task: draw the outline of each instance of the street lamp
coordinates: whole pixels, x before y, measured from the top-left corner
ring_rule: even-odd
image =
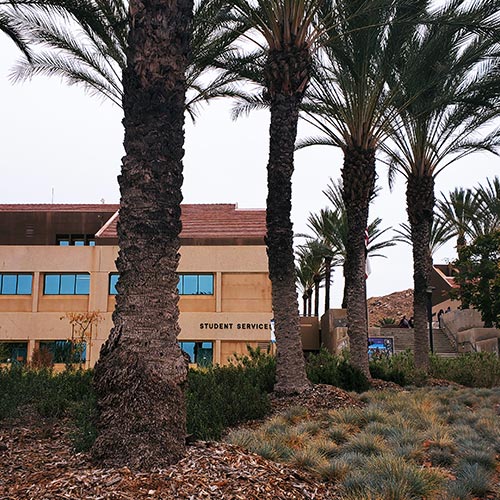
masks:
[[[432,295],[434,288],[435,287],[429,286],[428,286],[426,290],[427,298],[427,311],[428,315],[429,333],[429,341],[430,349],[431,353],[434,353],[433,337],[432,318]]]

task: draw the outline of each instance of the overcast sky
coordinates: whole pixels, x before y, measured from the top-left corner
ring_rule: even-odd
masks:
[[[38,78],[23,84],[11,84],[8,75],[19,54],[8,38],[0,33],[0,203],[82,203],[119,203],[117,179],[123,154],[122,111],[111,104],[86,95],[81,87],[68,87],[56,79]],[[184,170],[183,196],[186,203],[236,203],[243,208],[266,208],[266,169],[269,115],[264,111],[235,122],[230,119],[230,103],[220,101],[205,108],[194,125],[187,118]],[[292,212],[295,232],[307,232],[306,221],[309,214],[327,205],[327,201],[322,192],[330,178],[339,179],[342,155],[332,147],[315,147],[296,152]],[[399,244],[386,252],[387,259],[372,259],[372,273],[367,282],[369,296],[378,296],[412,287],[412,268],[410,247]],[[452,166],[437,177],[436,192],[447,192],[459,186],[472,187],[499,173],[500,160],[492,155],[476,154]],[[371,210],[371,218],[382,217],[384,227],[406,222],[404,182],[399,178],[392,193],[388,190],[386,168],[378,163],[379,184],[383,189]],[[339,305],[342,273],[339,268],[334,274],[333,305]],[[451,244],[438,252],[434,262],[444,262],[456,258]]]

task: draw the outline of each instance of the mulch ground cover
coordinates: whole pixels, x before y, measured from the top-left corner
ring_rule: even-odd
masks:
[[[206,499],[261,500],[303,499],[332,500],[341,498],[334,484],[324,482],[308,473],[283,464],[273,462],[235,446],[224,443],[198,441],[188,446],[185,458],[175,465],[168,468],[145,473],[132,471],[127,468],[99,468],[94,465],[87,454],[73,452],[69,438],[68,422],[44,420],[29,414],[18,419],[0,422],[0,500],[51,500],[68,499],[81,500],[127,499],[131,500],[150,499],[177,499],[202,500]],[[273,414],[284,412],[292,406],[306,407],[312,417],[324,411],[348,407],[362,407],[363,403],[355,396],[332,386],[316,385],[303,394],[292,397],[281,398],[271,397]],[[373,384],[376,389],[402,389],[394,384],[378,381]]]
[[[188,446],[185,458],[175,465],[165,469],[143,473],[133,472],[127,468],[105,469],[94,467],[87,454],[72,452],[67,423],[59,421],[42,421],[34,416],[24,415],[22,419],[0,422],[0,500],[37,500],[82,499],[90,500],[111,499],[234,499],[251,500],[274,499],[340,499],[334,485],[326,483],[308,473],[283,464],[273,462],[235,446],[223,443],[198,441]],[[346,392],[330,386],[314,386],[304,394],[290,398],[272,398],[273,413],[284,411],[291,406],[304,406],[312,414],[323,410],[362,405],[357,399]]]

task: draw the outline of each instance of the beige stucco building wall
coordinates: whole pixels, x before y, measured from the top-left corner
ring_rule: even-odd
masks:
[[[91,348],[87,348],[87,366],[94,366],[101,346],[106,339],[112,325],[111,315],[114,307],[114,296],[109,294],[109,274],[116,272],[115,264],[118,248],[114,246],[12,246],[0,246],[0,273],[33,273],[32,296],[0,295],[0,341],[28,341],[28,360],[40,341],[51,340],[65,340],[71,337],[71,328],[65,313],[100,311],[102,319],[94,330]],[[266,346],[270,343],[272,310],[271,299],[271,285],[268,275],[265,245],[225,245],[217,246],[182,246],[178,273],[211,273],[214,277],[214,295],[182,295],[179,303],[181,332],[178,341],[213,341],[213,362],[223,364],[235,353],[246,353],[246,344]],[[90,295],[43,295],[44,273],[90,273]]]

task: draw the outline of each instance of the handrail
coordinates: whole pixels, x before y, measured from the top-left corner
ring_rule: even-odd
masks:
[[[477,348],[475,344],[468,340],[466,340],[461,342],[460,341],[459,345],[462,346],[469,344],[472,347],[473,351],[477,353]]]
[[[446,324],[442,319],[440,323],[440,328],[443,332],[450,342],[453,348],[458,352],[458,348],[459,344],[458,340],[456,336]]]

